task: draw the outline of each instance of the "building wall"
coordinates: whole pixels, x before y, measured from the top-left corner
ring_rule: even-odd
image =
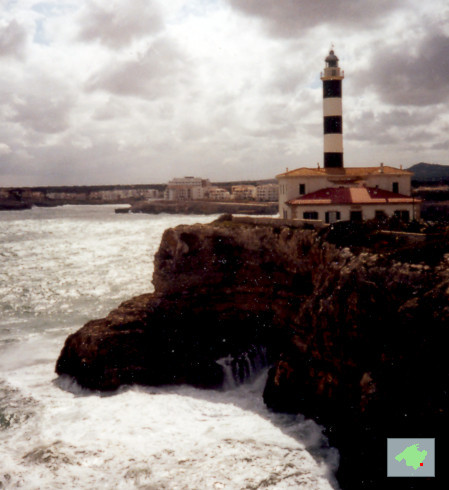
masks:
[[[204,188],[199,186],[195,186],[190,189],[190,195],[192,200],[202,199],[204,196]]]
[[[240,200],[249,200],[256,199],[256,187],[251,185],[235,185],[237,186],[232,186],[232,195],[233,199]]]
[[[164,195],[164,199],[169,200],[196,200],[204,198],[205,188],[197,185],[191,186],[173,185],[171,184],[167,186]]]
[[[299,188],[300,184],[305,184],[305,194],[330,186],[327,177],[317,176],[319,177],[306,177],[284,178],[279,178],[279,213],[281,218],[283,217],[287,218],[284,213],[286,212],[290,213],[290,207],[284,203],[299,196]]]
[[[344,185],[347,181],[347,177],[335,176],[331,177],[325,176],[303,176],[299,177],[289,177],[279,178],[279,211],[280,217],[289,217],[290,211],[290,207],[285,204],[285,202],[305,194],[311,193],[327,187],[338,187]],[[396,175],[377,173],[379,174],[369,174],[365,176],[364,183],[369,187],[374,187],[378,186],[381,189],[393,192],[393,183],[398,182],[398,194],[411,195],[411,175]],[[300,194],[300,184],[304,185],[304,194]]]
[[[371,187],[375,187],[377,186],[381,189],[387,190],[393,192],[393,182],[398,182],[398,193],[409,196],[411,195],[411,176],[407,175],[376,174],[368,176],[366,180],[367,186]]]
[[[195,186],[201,186],[205,187],[210,186],[210,182],[209,179],[204,179],[196,177],[192,177],[188,176],[187,177],[177,178],[172,179],[168,184],[169,185],[190,186],[188,187]]]
[[[211,200],[222,201],[230,200],[231,196],[229,192],[225,189],[219,188],[213,188],[208,191],[209,197]]]
[[[376,218],[376,212],[381,211],[388,217],[394,216],[396,211],[408,211],[411,220],[414,219],[419,219],[419,205],[405,204],[391,204],[377,205],[371,204],[369,205],[331,205],[327,206],[321,205],[311,206],[313,205],[301,206],[292,206],[291,216],[290,212],[286,219],[303,219],[303,213],[314,211],[318,213],[318,217],[315,219],[325,221],[325,213],[334,211],[340,213],[340,220],[344,221],[350,219],[351,211],[362,211],[362,220],[368,220]]]
[[[276,184],[265,184],[267,185],[263,185],[257,186],[256,193],[257,191],[257,200],[260,201],[277,201],[279,198],[279,186]]]

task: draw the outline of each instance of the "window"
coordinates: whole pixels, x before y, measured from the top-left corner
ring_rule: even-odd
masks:
[[[313,211],[303,212],[303,219],[308,219],[317,220],[318,218],[318,212]]]
[[[301,195],[305,194],[305,184],[299,184],[299,194]]]
[[[378,220],[385,220],[387,217],[386,213],[382,210],[376,210],[375,213],[375,219]]]
[[[283,218],[286,219],[287,219],[287,210],[283,210]]]
[[[396,210],[394,213],[395,216],[401,220],[407,222],[410,220],[410,214],[408,210]]]
[[[339,211],[329,211],[325,213],[325,222],[329,224],[331,224],[340,220],[341,219],[341,215]]]
[[[392,185],[392,192],[395,193],[399,193],[399,183],[397,182],[393,182]]]

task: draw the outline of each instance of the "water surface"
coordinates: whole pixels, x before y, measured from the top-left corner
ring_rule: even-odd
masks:
[[[324,490],[334,488],[329,480],[338,459],[337,451],[324,449],[320,427],[302,417],[271,414],[264,406],[261,398],[266,372],[262,371],[242,385],[219,391],[205,391],[186,386],[157,388],[126,387],[113,394],[101,394],[82,389],[68,377],[57,378],[54,365],[66,337],[91,319],[104,316],[121,302],[135,295],[152,291],[153,258],[164,229],[182,223],[210,222],[214,216],[193,216],[114,214],[114,206],[62,206],[0,213],[0,488],[49,489],[246,489],[264,488]]]

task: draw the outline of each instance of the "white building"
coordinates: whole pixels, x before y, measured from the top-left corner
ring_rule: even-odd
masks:
[[[325,60],[326,65],[321,78],[323,82],[323,121],[324,143],[324,168],[300,168],[280,174],[276,177],[279,183],[279,211],[281,218],[298,219],[317,219],[330,223],[340,220],[363,220],[395,215],[405,220],[419,218],[420,200],[411,197],[411,172],[381,164],[376,167],[362,167],[344,168],[343,160],[342,90],[341,86],[344,75],[338,65],[338,59],[332,49]]]
[[[216,201],[227,201],[231,199],[231,195],[230,192],[225,189],[216,187],[210,187],[207,192],[209,199]]]
[[[210,187],[210,180],[188,176],[181,178],[173,178],[168,184],[164,193],[164,199],[169,200],[192,200],[203,199],[207,188]]]
[[[250,185],[235,185],[231,187],[232,197],[235,200],[255,200],[256,198],[256,186]]]
[[[256,191],[256,197],[258,201],[278,201],[279,197],[279,184],[266,184],[257,186]]]

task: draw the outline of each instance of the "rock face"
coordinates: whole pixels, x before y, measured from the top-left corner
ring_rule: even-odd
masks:
[[[14,200],[8,199],[6,200],[0,200],[0,211],[18,210],[31,209],[32,205],[28,203],[17,200]]]
[[[180,226],[165,232],[155,259],[154,294],[140,296],[122,304],[104,319],[89,322],[79,331],[68,338],[57,364],[57,372],[73,375],[84,386],[95,389],[113,389],[124,383],[135,382],[149,384],[176,383],[188,382],[200,386],[216,386],[222,383],[222,370],[214,361],[229,355],[236,358],[245,353],[255,354],[261,346],[268,346],[271,353],[278,337],[276,316],[288,302],[297,302],[304,292],[310,292],[310,274],[299,259],[292,272],[290,254],[302,253],[290,234],[295,233],[305,248],[310,247],[315,239],[314,231],[302,232],[244,225],[235,225],[231,220],[208,225]]]
[[[113,389],[123,383],[163,384],[185,382],[204,387],[219,386],[223,378],[222,369],[215,361],[224,356],[254,355],[261,346],[267,348],[272,364],[264,394],[266,404],[274,410],[303,413],[324,425],[330,442],[340,449],[341,461],[338,477],[343,489],[377,488],[399,488],[397,479],[386,480],[386,437],[441,437],[447,426],[449,376],[445,361],[446,347],[445,334],[449,324],[449,256],[443,246],[436,247],[430,265],[401,261],[392,244],[375,254],[362,247],[350,249],[338,243],[331,231],[245,224],[223,219],[208,225],[179,226],[166,231],[155,259],[154,294],[140,296],[122,304],[104,319],[91,321],[67,339],[56,366],[57,372],[72,375],[84,386],[96,389]],[[433,481],[426,481],[426,488],[432,488]]]

